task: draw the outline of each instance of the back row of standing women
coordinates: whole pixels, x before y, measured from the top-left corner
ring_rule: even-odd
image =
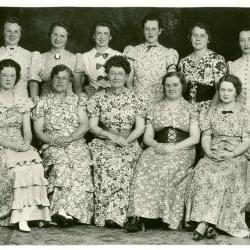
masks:
[[[190,38],[194,51],[191,55],[181,60],[179,66],[188,82],[186,89],[184,76],[175,72],[178,61],[178,54],[175,50],[166,48],[158,43],[158,38],[162,30],[162,22],[158,16],[150,15],[144,18],[142,22],[146,43],[134,47],[129,46],[123,50],[129,64],[123,56],[111,57],[120,53],[109,48],[109,42],[112,37],[112,28],[108,22],[95,23],[93,35],[96,45],[94,49],[82,55],[74,55],[64,50],[68,35],[68,28],[62,22],[52,25],[50,36],[52,47],[51,51],[43,54],[28,52],[17,46],[21,33],[20,25],[11,19],[4,24],[6,46],[2,48],[4,57],[15,59],[21,66],[21,80],[15,86],[14,95],[8,104],[6,86],[1,82],[4,129],[6,136],[11,132],[5,130],[8,122],[21,125],[22,121],[14,121],[10,119],[8,105],[15,103],[17,112],[26,114],[31,107],[23,101],[17,102],[15,96],[27,95],[27,81],[29,80],[31,98],[39,95],[39,81],[42,87],[41,97],[36,101],[36,107],[33,112],[34,128],[37,136],[44,144],[41,150],[49,181],[50,207],[58,220],[65,221],[75,219],[83,223],[90,223],[93,212],[92,195],[95,191],[95,224],[101,226],[124,226],[128,215],[127,211],[129,206],[129,215],[133,218],[127,226],[127,231],[135,231],[141,226],[140,217],[153,218],[161,218],[168,228],[179,229],[183,215],[185,195],[187,194],[187,222],[192,221],[199,223],[193,235],[194,239],[202,239],[211,226],[215,226],[235,236],[242,237],[248,236],[248,230],[243,219],[246,203],[245,181],[246,166],[243,154],[249,146],[247,116],[239,105],[234,103],[236,94],[243,103],[247,105],[247,87],[249,83],[249,71],[247,66],[250,49],[250,29],[243,29],[240,33],[240,45],[244,55],[240,60],[229,64],[231,73],[238,74],[243,84],[243,98],[240,94],[241,82],[233,76],[221,78],[226,72],[226,64],[223,57],[207,49],[210,37],[208,27],[201,23],[194,24],[190,32]],[[212,105],[221,101],[206,119],[199,119],[204,136],[203,148],[207,156],[199,166],[214,166],[213,175],[201,173],[197,169],[194,174],[194,182],[187,193],[189,171],[194,162],[195,153],[194,146],[199,140],[199,124],[197,111],[202,114],[209,108],[213,97]],[[91,97],[88,102],[87,109],[90,120],[90,131],[97,137],[89,144],[94,166],[94,190],[90,176],[90,155],[82,137],[87,132],[86,98],[81,94],[83,77],[88,77],[89,84],[85,88],[86,93]],[[147,127],[144,136],[144,141],[149,147],[141,156],[136,169],[131,192],[130,188],[135,166],[141,151],[137,138],[143,133],[145,118]],[[32,183],[25,184],[17,168],[15,174],[19,179],[19,184],[14,184],[16,198],[21,198],[20,192],[25,185],[32,187]],[[43,192],[39,193],[40,201],[34,197],[33,205],[49,206]],[[27,205],[27,200],[12,205],[13,212]],[[30,148],[25,143],[17,145],[15,151],[26,151]],[[39,164],[40,160],[38,155],[29,153],[30,161]],[[27,231],[27,225],[23,221],[34,220],[27,216],[18,227]],[[23,161],[15,156],[7,159],[15,159],[10,168]],[[206,208],[203,201],[209,201],[207,194],[214,198],[214,204],[207,204]],[[43,187],[47,185],[40,172],[40,183],[35,185]],[[233,92],[230,103],[223,93]],[[0,138],[2,148],[9,148],[4,144],[8,139]],[[21,222],[12,212],[12,223]],[[150,111],[146,108],[148,103],[156,104]],[[36,219],[47,221],[46,213]],[[190,103],[182,99],[182,93],[185,89],[185,97]],[[220,164],[231,170],[223,172]],[[136,94],[124,87],[125,81],[128,88],[134,89]],[[204,215],[209,206],[214,209],[207,212],[209,216]],[[236,185],[241,188],[234,191],[231,187]],[[10,65],[3,65],[3,69],[14,67]],[[220,79],[220,83],[216,92],[215,85]],[[79,98],[72,93],[72,85]],[[230,176],[235,179],[226,182]],[[159,103],[166,94],[165,101]],[[24,58],[28,58],[26,62],[22,65]],[[8,150],[10,156],[14,150]],[[227,206],[221,211],[221,205]]]

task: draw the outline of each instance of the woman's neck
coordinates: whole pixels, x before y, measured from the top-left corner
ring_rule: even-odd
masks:
[[[208,49],[209,48],[203,48],[205,49],[198,50],[194,50],[193,54],[194,56],[194,58],[201,58],[207,53]]]
[[[222,102],[223,110],[228,111],[233,109],[235,105],[235,101],[233,101],[229,103],[223,103]]]
[[[180,101],[181,97],[180,97],[176,99],[169,99],[167,98],[165,99],[169,105],[174,107],[174,106],[178,105],[179,101]]]
[[[14,101],[14,93],[13,89],[9,89],[7,90],[0,88],[0,102],[3,103],[8,104],[12,104]]]
[[[104,47],[96,46],[96,50],[101,53],[103,53],[110,47],[106,46]]]
[[[66,96],[66,92],[54,92],[54,95],[60,99],[64,99]]]
[[[112,91],[116,93],[117,94],[119,94],[123,91],[124,87],[118,88],[112,88],[111,86]]]
[[[55,53],[59,53],[64,50],[64,48],[58,49],[60,48],[53,48],[52,46],[51,51]]]

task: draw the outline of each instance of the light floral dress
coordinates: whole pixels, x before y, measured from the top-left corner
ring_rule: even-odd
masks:
[[[91,173],[91,160],[89,150],[84,138],[83,137],[72,142],[66,147],[58,147],[45,144],[42,146],[41,151],[49,183],[49,192],[51,203],[52,214],[56,213],[61,209],[82,223],[90,224],[93,214],[93,189]],[[37,105],[33,112],[33,119],[36,120],[44,116],[44,133],[53,138],[54,139],[61,136],[68,136],[79,127],[78,109],[86,110],[86,96],[82,95],[80,98],[69,91],[64,99],[62,101],[51,92],[37,101]]]
[[[134,70],[134,76],[133,83],[135,90],[139,97],[147,102],[152,103],[156,103],[159,101],[163,100],[164,94],[162,82],[162,78],[167,72],[167,68],[171,65],[177,65],[179,57],[178,53],[175,49],[167,48],[159,44],[149,47],[145,44],[141,44],[136,46],[127,46],[124,50],[123,54],[129,61]]]
[[[11,149],[0,146],[0,226],[7,226],[19,222],[19,220],[25,220],[29,221],[36,220],[50,221],[49,202],[47,195],[47,188],[48,182],[44,176],[44,169],[42,163],[42,161],[37,152],[32,146],[28,151],[22,152],[18,152]],[[0,103],[0,137],[4,136],[6,139],[19,145],[23,142],[22,132],[23,118],[24,114],[29,113],[34,104],[30,99],[21,97],[15,95],[14,100],[14,104],[8,105]]]
[[[232,159],[218,162],[213,161],[205,155],[204,158],[199,161],[194,170],[192,179],[187,193],[186,208],[186,222],[194,221],[197,222],[205,221],[214,225],[218,228],[236,237],[246,237],[250,234],[245,221],[245,211],[247,203],[246,184],[247,162],[246,157],[242,155]],[[217,151],[222,150],[233,152],[243,140],[241,139],[250,137],[250,115],[238,104],[233,108],[232,113],[224,113],[222,105],[220,103],[210,111],[207,117],[200,125],[204,135],[212,135],[211,150]]]
[[[141,149],[137,141],[131,142],[129,147],[122,147],[112,144],[107,140],[96,138],[89,145],[94,163],[94,177],[95,199],[95,224],[98,226],[105,226],[105,220],[112,220],[121,226],[126,222],[130,187],[134,171],[135,165],[141,152]],[[136,116],[145,117],[145,109],[140,99],[132,91],[125,88],[123,90],[120,94],[115,93],[110,87],[97,93],[89,99],[87,108],[90,117],[99,117],[100,123],[106,127],[118,132],[126,130],[132,129],[135,123]]]
[[[215,85],[219,80],[227,71],[225,59],[220,55],[210,50],[200,59],[197,65],[192,58],[193,53],[184,58],[180,60],[179,66],[179,70],[183,73],[188,83],[188,87],[185,96],[186,99],[197,106],[197,110],[200,111],[204,108],[208,110],[210,103],[216,91]],[[204,86],[210,88],[203,91],[198,92],[199,85]]]
[[[131,191],[129,211],[129,216],[137,216],[154,219],[158,218],[162,218],[162,221],[169,224],[169,228],[174,229],[180,228],[184,213],[184,200],[188,177],[188,173],[194,162],[195,158],[195,148],[193,147],[188,148],[170,153],[166,155],[161,155],[156,153],[153,147],[149,147],[141,154],[136,167],[133,182],[131,187]],[[151,124],[155,132],[161,131],[164,127],[173,127],[189,133],[190,125],[198,124],[197,114],[193,106],[181,97],[181,99],[178,106],[172,114],[167,101],[163,101],[153,106],[147,117],[147,124]],[[175,141],[173,137],[173,142]]]
[[[51,89],[50,82],[50,75],[53,68],[54,67],[60,64],[62,64],[68,67],[74,72],[78,67],[79,69],[78,63],[80,59],[80,54],[76,55],[66,50],[61,50],[60,53],[55,53],[54,51],[50,51],[40,54],[42,53],[37,52],[33,52],[31,61],[31,65],[29,75],[29,80],[34,80],[40,83],[42,91],[42,95],[46,95]],[[70,90],[72,91],[72,86],[70,86]]]

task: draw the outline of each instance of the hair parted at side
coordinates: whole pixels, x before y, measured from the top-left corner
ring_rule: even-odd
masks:
[[[204,22],[198,21],[199,22],[195,22],[191,27],[188,34],[188,40],[191,40],[192,32],[195,27],[199,27],[200,29],[204,29],[208,36],[208,39],[210,43],[212,39],[212,37],[211,30],[208,24]]]
[[[0,74],[2,70],[6,67],[10,67],[15,69],[16,73],[16,79],[15,84],[20,80],[21,74],[21,68],[19,64],[15,61],[11,59],[3,59],[5,60],[1,60],[0,63]]]
[[[182,92],[185,92],[187,87],[187,84],[184,74],[180,72],[172,71],[174,72],[169,72],[163,76],[162,80],[162,84],[164,88],[164,93],[165,91],[165,85],[166,79],[171,77],[175,77],[179,78],[180,82],[182,85]]]
[[[231,74],[227,74],[225,75],[219,79],[218,84],[217,83],[216,87],[219,92],[220,86],[221,88],[221,83],[225,81],[227,82],[231,82],[236,90],[236,94],[239,95],[241,93],[242,89],[242,84],[240,80],[237,76]]]
[[[91,32],[91,36],[93,36],[95,33],[96,29],[98,26],[107,27],[109,30],[112,37],[116,34],[115,33],[114,28],[111,22],[106,20],[100,20],[98,21],[97,21],[93,24]]]
[[[155,13],[151,13],[145,16],[144,17],[141,22],[141,27],[144,28],[145,23],[148,21],[157,21],[158,23],[159,29],[163,28],[163,23],[161,17]]]
[[[51,79],[52,79],[60,72],[64,71],[68,72],[70,82],[73,82],[73,73],[71,69],[65,65],[64,64],[60,64],[58,65],[57,65],[53,67],[50,75]]]
[[[127,75],[131,72],[131,68],[129,63],[125,57],[121,55],[117,55],[115,56],[114,56],[107,60],[107,61],[104,66],[105,67],[105,71],[107,75],[108,74],[111,67],[119,67],[123,68],[125,72]]]
[[[50,37],[52,33],[54,28],[57,27],[61,27],[63,28],[67,31],[68,35],[68,39],[71,35],[70,28],[68,24],[66,22],[62,21],[55,21],[57,22],[53,22],[50,27],[49,30],[48,36],[49,35]]]

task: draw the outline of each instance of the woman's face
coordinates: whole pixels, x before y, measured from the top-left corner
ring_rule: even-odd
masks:
[[[220,86],[219,91],[220,98],[222,102],[223,103],[228,104],[234,102],[237,94],[236,91],[235,87],[234,87],[233,83],[227,81],[223,81]]]
[[[250,53],[250,30],[248,31],[241,31],[239,35],[239,44],[243,54],[245,55],[249,55]]]
[[[53,29],[53,30],[50,37],[51,41],[51,45],[53,49],[64,49],[68,38],[68,33],[65,28],[64,28],[60,26],[55,26]]]
[[[0,87],[3,89],[8,90],[13,89],[16,81],[16,69],[12,67],[5,67],[1,70],[0,75]]]
[[[166,78],[165,83],[165,91],[167,99],[172,100],[176,100],[182,97],[182,85],[180,81],[179,77],[175,76],[170,77]]]
[[[65,92],[66,93],[69,88],[70,84],[70,78],[69,74],[66,70],[64,71],[60,71],[56,76],[55,74],[52,80],[52,86],[53,90],[57,93],[61,93]]]
[[[95,32],[93,36],[94,40],[95,40],[96,46],[101,47],[108,47],[109,45],[109,43],[112,37],[111,36],[110,30],[109,27],[105,26],[97,26]]]
[[[162,31],[163,30],[159,28],[159,25],[157,20],[149,20],[145,22],[144,26],[144,30],[143,30],[145,38],[146,43],[154,45],[154,44],[158,43],[159,37]]]
[[[125,71],[122,67],[118,67],[112,66],[109,70],[108,77],[110,81],[111,87],[111,88],[116,89],[120,89],[124,87],[125,82],[127,78],[127,75]]]
[[[17,46],[21,37],[21,27],[16,23],[12,23],[6,22],[4,26],[4,35],[5,45],[8,46]]]
[[[207,34],[205,29],[201,29],[201,28],[196,26],[196,27],[193,28],[191,36],[191,42],[194,49],[195,50],[202,50],[207,48],[209,42],[209,38],[208,34]]]

